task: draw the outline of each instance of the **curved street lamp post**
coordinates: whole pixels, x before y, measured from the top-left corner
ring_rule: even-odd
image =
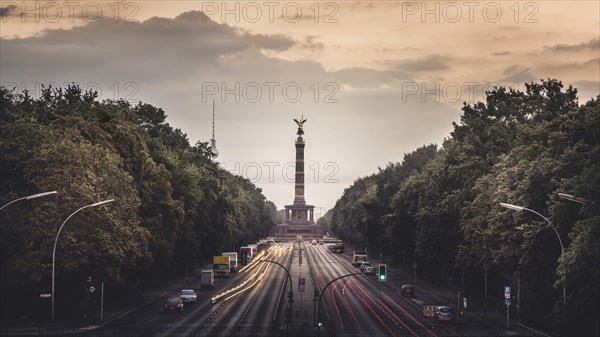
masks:
[[[288,281],[290,285],[290,289],[289,296],[288,301],[289,299],[290,314],[290,318],[289,316],[290,322],[290,326],[294,325],[293,324],[293,288],[291,276],[287,268],[281,264],[277,262],[270,260],[265,259],[261,259],[260,261],[265,262],[272,263],[277,265],[284,269],[287,274],[288,278]]]
[[[569,194],[563,193],[558,193],[558,196],[563,199],[586,205],[585,204],[589,201],[586,199]]]
[[[523,210],[531,212],[538,215],[539,216],[544,219],[553,230],[555,233],[559,241],[559,243],[561,247],[561,257],[564,252],[565,248],[564,247],[563,242],[558,232],[554,226],[552,224],[549,219],[545,217],[541,214],[533,210],[520,206],[504,203],[500,203],[500,206],[510,209],[518,211],[523,211]],[[563,305],[566,305],[566,280],[567,279],[563,280]],[[565,277],[566,279],[566,274]]]
[[[0,210],[1,210],[13,203],[23,200],[29,200],[33,199],[50,195],[55,194],[58,192],[56,191],[48,191],[50,192],[45,192],[32,195],[16,199],[10,202],[9,202],[1,207],[0,206]]]
[[[70,215],[66,219],[59,228],[58,232],[57,232],[53,249],[52,260],[52,284],[51,299],[52,299],[51,303],[52,309],[51,307],[52,312],[51,317],[52,324],[54,323],[55,295],[55,264],[56,250],[58,239],[62,229],[69,219],[77,213],[82,210],[86,208],[94,207],[109,203],[114,201],[114,199],[109,199],[92,204],[84,206],[78,209]]]

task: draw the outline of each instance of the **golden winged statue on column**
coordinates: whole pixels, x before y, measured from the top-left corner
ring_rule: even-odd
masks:
[[[303,114],[300,120],[299,120],[295,118],[293,119],[296,123],[298,125],[298,129],[297,134],[298,136],[302,136],[304,133],[303,129],[303,125],[307,120],[308,119],[304,119]]]

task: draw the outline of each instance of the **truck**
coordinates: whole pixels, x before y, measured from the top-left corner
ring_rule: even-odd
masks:
[[[435,306],[428,305],[423,307],[423,316],[431,317],[432,319],[440,321],[452,322],[456,320],[456,315],[454,306],[441,305]],[[462,317],[462,309],[459,313],[460,317]]]
[[[238,256],[236,252],[225,252],[221,254],[223,255],[221,256],[229,256],[230,258],[230,272],[237,272],[238,262]]]
[[[343,253],[345,249],[343,243],[339,242],[337,242],[333,244],[328,246],[329,251],[333,253]]]
[[[241,250],[240,264],[245,265],[247,265],[253,258],[256,253],[256,248],[252,246],[243,246],[245,247],[241,247],[240,252]]]
[[[367,253],[365,252],[361,252],[353,251],[352,261],[352,265],[355,267],[360,267],[360,266],[362,263],[367,261]]]
[[[229,277],[230,273],[230,257],[228,256],[214,256],[213,259],[213,268],[215,276],[216,277]]]
[[[214,287],[214,272],[211,268],[206,270],[201,270],[200,275],[201,280],[201,284],[200,288],[203,289],[213,289]]]

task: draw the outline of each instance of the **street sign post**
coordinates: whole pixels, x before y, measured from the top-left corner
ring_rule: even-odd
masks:
[[[304,292],[305,290],[305,278],[303,277],[299,277],[298,280],[298,291],[300,292]]]
[[[511,287],[509,286],[505,286],[504,289],[504,293],[506,309],[506,324],[507,330],[509,327],[509,308],[511,303],[510,299],[511,295]]]

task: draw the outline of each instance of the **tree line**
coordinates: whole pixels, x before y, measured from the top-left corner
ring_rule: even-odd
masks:
[[[512,311],[515,318],[516,290],[520,285],[519,321],[566,335],[598,335],[600,254],[600,96],[579,105],[577,90],[554,79],[526,83],[524,91],[499,86],[486,93],[485,102],[463,105],[460,122],[453,124],[453,130],[440,147],[433,144],[423,146],[405,155],[401,163],[390,163],[376,173],[356,180],[343,194],[324,220],[339,237],[360,248],[367,247],[372,258],[382,256],[386,262],[403,266],[412,273],[415,267],[418,277],[435,281],[454,290],[463,290],[463,295],[480,300],[484,299],[484,276],[488,277],[490,302],[503,311],[503,286],[509,285],[513,288]],[[550,222],[529,211],[518,211],[501,207],[500,202],[529,208],[546,217]],[[583,204],[559,198],[558,192],[583,198]],[[567,305],[563,307],[562,288],[566,281]],[[562,255],[559,236],[565,247]]]
[[[201,142],[191,145],[187,135],[166,123],[167,115],[162,109],[140,102],[135,106],[123,100],[105,100],[100,102],[95,91],[83,91],[77,84],[62,88],[44,87],[39,98],[32,98],[27,91],[19,93],[0,86],[0,152],[2,156],[2,178],[0,182],[0,204],[31,194],[56,190],[56,195],[13,204],[1,211],[1,239],[0,265],[3,320],[22,315],[32,315],[30,303],[37,303],[40,294],[50,291],[53,247],[58,228],[67,216],[79,208],[102,200],[111,199],[116,201],[101,206],[85,209],[73,216],[65,226],[58,240],[56,260],[57,309],[68,308],[56,314],[58,318],[79,312],[71,308],[80,305],[81,289],[88,276],[111,287],[114,296],[191,271],[211,261],[212,257],[224,251],[236,251],[241,246],[265,236],[272,230],[277,208],[249,180],[222,169],[213,159],[213,155],[207,143]],[[23,308],[15,309],[15,303],[26,303]]]

